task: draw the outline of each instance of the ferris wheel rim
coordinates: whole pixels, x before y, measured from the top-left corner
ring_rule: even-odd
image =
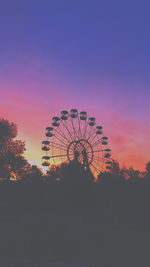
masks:
[[[49,147],[51,148],[46,151],[46,157],[51,149],[51,153],[50,159],[53,159],[54,165],[58,165],[54,159],[59,158],[60,163],[73,161],[73,159],[70,159],[68,152],[72,144],[75,144],[75,150],[80,143],[83,149],[84,150],[80,154],[84,159],[87,158],[88,166],[95,168],[100,173],[101,169],[106,171],[104,164],[108,164],[110,157],[110,149],[103,149],[108,144],[107,139],[104,135],[103,130],[102,132],[103,126],[97,125],[95,117],[91,117],[87,115],[87,112],[83,111],[79,113],[77,109],[72,109],[70,112],[66,111],[61,111],[61,117],[56,116],[52,117],[52,126],[45,128],[51,132],[47,136],[47,143],[50,137],[53,141],[50,141]],[[89,145],[90,149],[91,147],[91,151],[87,151]],[[71,156],[75,158],[75,154],[72,153]],[[55,152],[59,150],[59,154]],[[62,116],[67,116],[63,118]],[[82,143],[85,142],[85,144]]]

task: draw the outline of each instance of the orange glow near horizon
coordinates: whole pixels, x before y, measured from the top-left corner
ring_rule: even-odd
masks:
[[[109,139],[109,146],[112,151],[112,158],[118,161],[121,167],[125,167],[124,166],[128,168],[132,166],[134,169],[138,169],[144,172],[146,164],[149,160],[149,154],[144,152],[147,151],[147,144],[146,140],[148,140],[148,136],[144,140],[140,135],[135,136],[133,132],[138,130],[134,128],[127,133],[123,135],[124,129],[125,128],[121,128],[120,131],[114,129],[110,129],[107,135],[104,127],[104,132]],[[33,127],[28,130],[29,133],[22,133],[20,128],[19,130],[19,134],[18,138],[26,141],[26,149],[25,156],[31,164],[36,164],[40,167],[42,167],[41,162],[41,158],[44,154],[41,148],[41,143],[45,138],[45,130],[46,126],[50,126],[50,124],[46,124],[42,123],[42,118],[40,123],[39,120]],[[56,164],[58,164],[61,162],[56,158]],[[52,116],[57,113],[55,113],[51,112]],[[40,125],[41,122],[42,128]]]
[[[143,125],[137,120],[130,118],[130,116],[126,116],[119,111],[119,105],[117,110],[111,107],[99,106],[96,101],[90,107],[89,101],[80,100],[64,93],[60,93],[59,98],[57,91],[53,90],[53,89],[48,93],[46,98],[40,98],[40,95],[37,95],[32,92],[32,97],[28,97],[22,93],[19,93],[19,90],[16,85],[14,92],[11,92],[10,88],[3,89],[2,98],[2,102],[0,106],[0,117],[8,120],[17,124],[18,128],[18,139],[24,140],[26,144],[25,158],[32,164],[36,164],[40,167],[42,167],[41,162],[41,158],[43,155],[41,148],[41,143],[45,138],[45,128],[51,124],[51,118],[60,114],[60,111],[64,109],[70,111],[71,108],[77,108],[79,111],[86,110],[89,116],[94,116],[98,124],[103,126],[104,134],[108,136],[109,146],[112,151],[112,158],[118,161],[121,167],[126,166],[127,168],[132,166],[134,169],[144,170],[146,163],[150,160],[148,146],[149,148],[149,142],[150,128],[143,121]],[[66,103],[72,103],[70,104],[64,104],[63,98]],[[1,88],[6,87],[2,83]],[[53,88],[52,84],[49,88]],[[58,160],[55,161],[59,163]]]

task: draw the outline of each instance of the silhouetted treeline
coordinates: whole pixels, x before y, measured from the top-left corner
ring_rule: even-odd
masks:
[[[63,164],[60,166],[51,166],[46,175],[36,166],[32,166],[24,159],[23,154],[25,147],[24,142],[16,140],[17,132],[16,125],[5,120],[0,120],[0,205],[0,213],[2,218],[19,216],[29,210],[39,210],[43,209],[50,210],[92,210],[99,211],[106,216],[125,218],[147,218],[149,214],[149,206],[150,172],[150,161],[146,166],[145,172],[141,172],[133,169],[134,168],[124,169],[126,168],[120,169],[119,164],[113,160],[111,172],[106,172],[100,173],[96,180],[89,169],[84,170],[82,166],[75,162],[69,165]]]
[[[0,182],[0,202],[1,216],[7,217],[7,215],[16,217],[29,210],[84,210],[99,211],[107,216],[125,218],[147,218],[149,214],[149,195],[150,173],[145,173],[145,177],[141,178],[136,177],[127,179],[119,172],[118,174],[108,173],[101,173],[95,183],[90,171],[85,171],[79,166],[69,166],[59,167],[59,173],[61,174],[61,178],[57,177],[55,168],[46,175],[43,175],[36,166],[32,166],[33,173],[15,182],[6,180]]]

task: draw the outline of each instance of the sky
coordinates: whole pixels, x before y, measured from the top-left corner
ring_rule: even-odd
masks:
[[[41,142],[44,138],[45,132],[45,127],[50,125],[52,117],[60,114],[60,110],[76,108],[80,111],[86,110],[89,116],[94,116],[98,124],[103,125],[105,135],[109,137],[109,146],[112,150],[112,157],[120,162],[120,166],[133,167],[137,169],[144,170],[146,164],[150,159],[150,48],[150,34],[149,30],[150,20],[149,12],[150,6],[149,1],[115,1],[77,0],[1,0],[0,5],[0,117],[16,123],[18,127],[18,138],[26,141],[26,148],[25,157],[31,162],[40,165],[42,153],[41,148]]]

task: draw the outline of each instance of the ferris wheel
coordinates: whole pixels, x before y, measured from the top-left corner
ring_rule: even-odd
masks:
[[[106,169],[111,169],[111,155],[110,153],[111,149],[107,147],[108,143],[108,137],[104,136],[103,132],[103,128],[101,125],[97,125],[95,117],[88,117],[86,111],[82,111],[80,112],[76,109],[71,109],[70,113],[66,110],[61,111],[60,116],[53,116],[51,125],[46,128],[46,139],[42,143],[42,150],[46,153],[42,158],[42,165],[47,167],[51,165],[49,164],[58,165],[64,163],[70,163],[75,161],[83,165],[84,169],[90,168],[91,172],[96,175],[102,171],[106,171]]]

